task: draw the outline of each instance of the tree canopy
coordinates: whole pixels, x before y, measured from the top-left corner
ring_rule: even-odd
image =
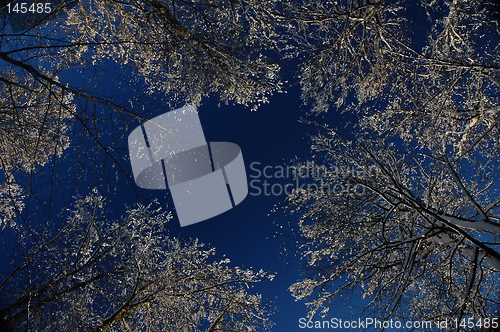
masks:
[[[0,328],[12,330],[132,330],[213,331],[221,330],[254,331],[270,328],[268,304],[250,291],[252,284],[270,278],[267,274],[230,266],[229,259],[213,260],[214,249],[207,249],[196,240],[186,241],[168,236],[163,226],[170,218],[170,214],[143,204],[129,210],[122,220],[115,220],[102,210],[104,198],[96,192],[88,193],[88,187],[105,187],[111,193],[121,177],[133,184],[129,169],[124,168],[124,152],[121,142],[132,129],[162,109],[147,109],[147,98],[158,99],[167,107],[200,102],[203,97],[216,94],[222,102],[233,102],[255,107],[267,101],[266,96],[280,90],[279,67],[267,54],[278,42],[274,27],[260,3],[227,1],[191,3],[190,2],[154,1],[56,1],[48,12],[21,14],[14,0],[2,5],[0,43],[0,101],[1,117],[0,156],[2,175],[0,186],[0,218],[5,258],[12,263],[3,269],[0,284]]]
[[[110,220],[104,213],[104,197],[95,190],[90,196],[76,200],[62,228],[44,235],[43,241],[26,250],[21,263],[0,285],[3,307],[0,311],[3,327],[12,330],[79,331],[165,330],[180,331],[216,330],[243,331],[258,331],[267,329],[271,324],[268,318],[270,307],[257,295],[248,292],[249,285],[271,277],[262,271],[257,272],[229,266],[229,259],[213,261],[214,249],[205,247],[196,240],[185,242],[165,235],[165,226],[171,218],[171,213],[163,211],[156,204],[142,205],[128,209],[126,216],[120,220]]]
[[[312,101],[314,113],[324,112],[334,105],[346,112],[354,112],[358,119],[349,138],[339,134],[332,124],[311,117],[311,122],[318,124],[319,132],[312,144],[314,159],[307,167],[324,168],[321,173],[312,173],[317,186],[309,190],[296,190],[288,199],[289,207],[301,215],[299,226],[300,252],[306,260],[310,274],[290,287],[297,299],[309,298],[310,314],[327,314],[337,297],[360,287],[369,307],[387,318],[441,320],[448,318],[478,317],[489,318],[498,311],[500,266],[499,165],[499,129],[500,81],[498,8],[485,2],[456,1],[413,4],[407,7],[397,2],[327,4],[312,1],[306,5],[301,4],[294,19],[302,41],[312,54],[301,67],[303,98]],[[413,36],[407,29],[416,22],[422,24]],[[419,19],[413,11],[418,8],[424,17]],[[358,189],[340,193],[339,187]]]
[[[300,84],[302,101],[311,109],[303,116],[319,128],[312,140],[312,158],[296,169],[316,169],[309,173],[315,186],[295,189],[286,199],[286,208],[299,216],[296,251],[305,260],[304,277],[289,288],[295,298],[308,300],[310,319],[316,314],[328,315],[340,296],[361,290],[368,307],[385,318],[438,320],[471,317],[492,318],[499,310],[500,244],[499,153],[500,139],[500,49],[499,7],[493,2],[474,0],[411,1],[232,0],[198,1],[129,0],[56,0],[48,12],[15,16],[7,12],[17,1],[2,3],[0,19],[0,235],[10,242],[12,264],[0,280],[0,327],[26,330],[208,330],[254,331],[270,327],[268,304],[246,287],[273,276],[230,266],[229,260],[212,260],[214,249],[207,249],[196,240],[187,241],[170,237],[163,227],[171,215],[143,202],[124,163],[126,152],[121,143],[132,129],[165,110],[215,97],[219,102],[245,105],[254,111],[272,95]],[[109,192],[119,180],[128,181],[139,202],[118,221],[103,211],[105,193],[87,189],[107,186]],[[335,127],[341,112],[353,119],[350,133]],[[297,69],[292,82],[285,82],[279,74],[282,67]]]

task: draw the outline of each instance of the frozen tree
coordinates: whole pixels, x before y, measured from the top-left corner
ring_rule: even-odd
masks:
[[[445,145],[453,145],[454,155],[463,155],[481,142],[491,147],[482,151],[487,154],[497,148],[499,98],[497,92],[500,87],[500,46],[499,9],[495,4],[482,1],[434,1],[430,2],[366,1],[350,1],[326,2],[312,0],[289,5],[289,16],[292,34],[308,57],[301,67],[300,78],[304,99],[312,102],[314,112],[324,112],[334,104],[343,111],[357,112],[362,116],[361,123],[369,130],[375,128],[378,132],[402,135],[405,140],[412,141],[443,151]]]
[[[131,181],[128,167],[123,164],[122,158],[126,151],[119,147],[132,128],[161,112],[189,103],[200,103],[203,96],[215,95],[223,102],[234,102],[257,108],[259,104],[267,101],[267,95],[280,90],[279,65],[271,57],[279,47],[280,37],[276,31],[275,17],[276,1],[221,1],[213,2],[157,1],[53,1],[49,13],[27,13],[13,12],[14,2],[10,2],[10,15],[6,3],[2,5],[0,15],[0,51],[2,95],[1,105],[5,108],[6,119],[1,138],[4,143],[0,152],[5,179],[11,174],[21,189],[31,193],[27,199],[36,200],[35,204],[27,203],[22,218],[27,219],[30,207],[45,205],[47,212],[61,210],[50,198],[42,198],[36,188],[47,189],[46,183],[50,182],[50,193],[63,187],[77,188],[77,179],[94,169],[105,169],[107,164],[114,164],[117,174]],[[74,154],[68,165],[59,157],[71,141]],[[105,177],[110,187],[115,175],[94,173],[95,185]],[[50,180],[39,181],[40,177],[32,174],[43,170],[53,173]],[[60,170],[77,175],[73,180],[62,179]],[[6,116],[14,112],[23,116],[18,119]],[[76,191],[70,188],[71,193],[66,195],[68,201]]]
[[[444,4],[426,7],[431,18],[437,19],[437,23],[429,28],[427,39],[422,49],[406,47],[406,52],[398,51],[400,58],[395,61],[395,70],[385,90],[391,90],[385,97],[385,105],[380,107],[380,112],[366,112],[370,114],[363,120],[364,127],[373,128],[380,132],[399,135],[406,141],[416,142],[442,154],[446,153],[452,158],[460,158],[470,152],[480,153],[486,158],[494,158],[498,149],[498,118],[500,103],[498,92],[500,88],[500,51],[499,7],[484,2],[466,1],[451,1]],[[358,91],[360,102],[377,99],[381,94],[368,97],[362,91]]]
[[[51,16],[11,29],[4,14],[0,33],[1,135],[0,157],[4,179],[0,184],[0,216],[2,224],[17,226],[0,233],[7,258],[11,260],[11,271],[3,270],[0,282],[0,330],[109,331],[115,330],[228,331],[253,331],[267,329],[269,309],[260,296],[251,292],[252,284],[271,277],[264,273],[229,266],[229,260],[213,260],[214,251],[195,240],[184,242],[167,236],[163,226],[171,216],[146,205],[131,209],[122,220],[112,221],[101,213],[103,198],[96,193],[77,202],[66,222],[61,226],[61,208],[64,212],[70,197],[77,193],[80,182],[112,186],[113,174],[108,173],[110,163],[130,180],[126,148],[123,143],[130,130],[163,109],[149,109],[145,96],[130,88],[145,79],[151,93],[160,92],[160,99],[172,98],[171,103],[199,102],[202,96],[218,94],[220,99],[254,106],[265,100],[265,95],[279,89],[278,66],[270,62],[261,50],[275,38],[268,21],[260,16],[266,12],[248,2],[206,3],[164,2],[73,1],[58,3]],[[116,90],[110,87],[109,81],[117,84]]]
[[[264,53],[277,49],[279,39],[271,12],[275,6],[275,1],[196,1],[192,2],[152,0],[133,1],[80,1],[78,7],[70,11],[66,23],[72,28],[67,30],[75,47],[67,50],[67,55],[78,61],[83,56],[88,55],[97,60],[108,58],[135,67],[149,85],[149,91],[163,91],[171,98],[188,103],[199,103],[202,97],[211,94],[218,94],[220,99],[225,102],[233,101],[240,104],[257,106],[267,100],[266,95],[280,89],[281,84],[278,77],[279,67]]]
[[[252,1],[186,2],[185,1],[54,1],[52,13],[21,22],[6,14],[6,6],[1,8],[0,56],[1,108],[2,115],[0,156],[4,178],[0,185],[0,216],[2,223],[16,226],[1,233],[6,259],[11,259],[11,271],[3,271],[0,283],[0,330],[85,330],[258,331],[270,326],[268,305],[251,290],[252,284],[273,277],[266,274],[230,266],[227,259],[217,261],[211,258],[215,252],[194,240],[185,242],[167,236],[163,226],[170,218],[169,214],[142,205],[129,210],[122,220],[109,220],[102,212],[103,198],[97,194],[79,200],[61,227],[61,208],[67,208],[68,197],[78,192],[80,182],[112,186],[113,174],[108,173],[110,163],[130,180],[126,148],[119,144],[132,128],[170,106],[192,102],[199,103],[204,96],[215,95],[223,102],[233,102],[256,107],[266,100],[266,95],[281,89],[279,66],[268,57],[278,42],[271,13],[275,3]],[[157,109],[150,109],[147,98],[160,98]],[[148,94],[137,92],[145,80]],[[14,225],[14,215],[22,221]],[[121,167],[126,161],[127,171]]]
[[[0,102],[1,117],[0,122],[0,160],[4,172],[29,171],[38,165],[45,165],[52,154],[59,155],[69,146],[69,139],[66,133],[68,129],[68,123],[75,111],[75,106],[72,102],[72,95],[63,93],[60,88],[47,86],[36,81],[30,76],[15,76],[12,72],[8,73],[4,72],[1,79]]]
[[[11,227],[15,227],[15,217],[20,214],[24,207],[24,200],[25,194],[18,184],[15,181],[12,175],[8,175],[4,181],[0,183],[0,230],[4,230],[7,225]]]
[[[367,303],[367,310],[373,310],[385,318],[441,320],[448,318],[457,319],[474,316],[486,319],[493,317],[500,304],[500,211],[498,195],[500,167],[498,149],[500,92],[498,8],[485,2],[455,1],[409,4],[413,12],[419,6],[428,23],[413,36],[406,27],[417,26],[411,11],[396,2],[342,2],[328,3],[309,1],[292,6],[288,14],[298,42],[311,55],[301,68],[303,98],[312,102],[315,112],[327,111],[333,103],[340,109],[358,115],[359,121],[353,128],[353,139],[341,138],[329,124],[314,120],[323,131],[313,139],[314,161],[305,165],[313,179],[312,185],[295,190],[288,200],[290,209],[301,215],[298,232],[300,254],[307,260],[306,277],[289,288],[297,299],[309,299],[310,316],[319,313],[326,315],[335,299],[361,288]]]
[[[59,229],[47,233],[35,243],[22,243],[24,255],[20,257],[13,257],[13,271],[2,279],[0,286],[1,305],[0,310],[0,323],[3,328],[16,331],[148,331],[261,331],[270,326],[268,305],[262,301],[261,296],[250,291],[253,284],[273,277],[261,271],[255,272],[237,267],[229,267],[229,259],[213,260],[214,249],[207,248],[196,240],[185,242],[165,235],[164,227],[172,215],[152,205],[130,208],[121,220],[109,220],[104,213],[104,198],[95,191],[90,196],[77,200],[66,221]]]
[[[267,100],[265,96],[282,88],[278,75],[280,66],[270,58],[271,52],[278,50],[281,37],[276,31],[275,17],[276,1],[218,1],[212,2],[196,1],[192,2],[151,0],[141,1],[55,1],[51,15],[16,33],[2,35],[7,51],[2,52],[2,59],[13,64],[6,56],[11,56],[25,64],[42,59],[48,60],[45,65],[52,64],[51,68],[84,67],[88,69],[108,59],[133,69],[135,74],[145,78],[151,92],[164,92],[178,103],[199,103],[203,96],[217,94],[224,103],[231,101],[256,107]]]
[[[69,139],[67,135],[70,120],[75,109],[71,94],[64,93],[60,88],[42,84],[31,77],[3,71],[0,80],[0,168],[4,174],[0,187],[0,230],[9,224],[14,225],[14,217],[19,214],[24,204],[23,199],[25,195],[24,190],[16,183],[15,174],[20,172],[25,173],[34,172],[37,167],[45,165],[52,156],[60,156],[69,145]]]
[[[313,297],[310,303],[310,316],[319,311],[327,315],[335,297],[359,287],[363,288],[363,296],[369,299],[369,306],[386,318],[394,316],[410,320],[419,319],[442,320],[446,318],[461,318],[468,314],[489,319],[500,302],[500,292],[498,280],[500,276],[500,234],[498,161],[487,163],[471,162],[465,158],[459,161],[451,161],[444,156],[440,158],[419,151],[401,152],[394,143],[386,141],[354,141],[341,138],[331,130],[316,138],[314,147],[317,152],[318,164],[310,163],[302,168],[321,172],[310,171],[316,185],[296,190],[288,199],[293,210],[301,213],[299,250],[307,261],[309,276],[289,288],[298,299]]]
[[[312,102],[314,112],[325,112],[333,103],[338,107],[343,105],[348,95],[353,91],[372,97],[380,94],[392,70],[400,56],[389,54],[388,49],[401,49],[398,44],[399,39],[406,41],[401,29],[404,18],[401,17],[402,5],[397,2],[352,1],[348,0],[331,2],[311,0],[284,3],[283,18],[288,23],[288,33],[297,46],[292,51],[291,56],[305,55],[306,59],[300,63],[300,81],[303,99]]]

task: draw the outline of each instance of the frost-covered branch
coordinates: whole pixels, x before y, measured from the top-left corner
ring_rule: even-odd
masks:
[[[236,329],[243,331],[266,330],[271,324],[268,317],[270,310],[258,294],[248,292],[249,285],[273,277],[267,273],[229,267],[229,259],[213,260],[214,249],[207,249],[197,241],[183,242],[165,235],[164,226],[172,216],[151,205],[147,206],[140,205],[128,211],[126,216],[120,221],[109,220],[103,213],[104,198],[95,191],[92,195],[76,201],[75,206],[68,218],[68,224],[42,248],[34,248],[29,258],[0,289],[0,293],[5,300],[0,309],[1,327],[16,329],[66,331],[84,330],[99,331],[122,329],[127,326],[136,330],[186,329],[193,330],[213,324],[219,329]],[[31,283],[27,284],[25,278],[32,277]]]

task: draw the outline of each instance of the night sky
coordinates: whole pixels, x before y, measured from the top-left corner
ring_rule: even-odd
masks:
[[[273,331],[300,331],[298,319],[307,315],[307,309],[304,302],[296,302],[288,290],[289,286],[300,279],[299,265],[303,263],[291,253],[285,253],[284,247],[290,249],[290,244],[296,241],[292,238],[276,235],[297,221],[299,215],[288,215],[283,207],[286,194],[277,195],[286,184],[295,185],[292,173],[286,174],[287,166],[292,165],[295,160],[306,161],[310,155],[310,136],[317,132],[317,127],[298,121],[306,115],[307,107],[300,101],[300,89],[291,87],[286,93],[276,94],[270,98],[270,102],[261,106],[257,111],[252,111],[248,108],[232,105],[219,105],[215,98],[203,101],[198,110],[201,122],[207,142],[227,141],[240,145],[245,164],[249,186],[249,193],[243,202],[227,212],[207,220],[181,228],[176,215],[167,227],[169,235],[184,238],[196,238],[216,248],[217,258],[229,257],[232,265],[247,268],[252,268],[255,272],[261,269],[277,275],[272,282],[267,281],[256,284],[254,291],[262,294],[264,299],[271,300],[277,311],[271,318],[275,323]],[[354,297],[336,305],[327,319],[353,317],[357,316],[362,308],[360,299]],[[121,182],[118,196],[112,198],[114,205],[124,203],[131,205],[136,198],[128,183]],[[168,191],[154,191],[135,187],[139,194],[157,198],[171,210],[174,205]],[[347,120],[341,115],[333,111],[323,117],[332,124],[342,127]],[[284,176],[280,176],[280,170],[285,170]],[[278,179],[274,176],[278,171]]]
[[[168,191],[142,189],[121,178],[113,194],[107,194],[107,203],[112,215],[118,216],[124,213],[125,206],[132,206],[137,200],[136,194],[146,197],[143,202],[156,198],[166,208],[174,212],[174,217],[166,227],[169,235],[185,239],[196,238],[216,249],[216,260],[227,256],[231,261],[231,265],[258,270],[262,269],[277,276],[271,281],[264,281],[255,285],[253,292],[262,294],[264,300],[269,300],[276,309],[271,319],[275,324],[272,331],[301,331],[298,318],[307,317],[307,309],[304,301],[296,302],[287,288],[302,277],[298,267],[304,263],[292,254],[285,251],[295,240],[289,237],[276,235],[297,222],[298,215],[289,215],[283,208],[286,194],[275,195],[271,193],[273,186],[275,194],[287,184],[295,185],[292,173],[286,174],[286,169],[296,161],[306,161],[310,156],[310,135],[316,134],[319,128],[299,121],[306,116],[308,108],[300,99],[300,89],[293,85],[286,93],[279,93],[270,97],[270,102],[261,106],[256,112],[240,105],[219,104],[217,98],[204,99],[198,111],[206,142],[231,142],[237,144],[241,149],[246,169],[249,186],[249,193],[243,202],[227,212],[207,220],[181,228],[174,209],[174,204]],[[338,303],[326,319],[337,318],[341,319],[357,317],[363,308],[362,302],[356,295]],[[342,114],[332,111],[321,118],[342,130],[348,119]],[[118,143],[117,150],[122,152],[121,158],[122,168],[132,174],[127,150],[127,140],[124,136]],[[147,105],[153,110],[151,118],[167,111],[166,106],[151,98]],[[275,178],[275,173],[285,169],[284,176]],[[295,73],[290,69],[285,75],[293,79]],[[109,173],[117,172],[109,163]],[[103,193],[106,189],[106,183],[99,188]],[[127,134],[133,130],[133,122]]]

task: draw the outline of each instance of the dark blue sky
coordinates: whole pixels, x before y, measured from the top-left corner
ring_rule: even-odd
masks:
[[[204,243],[216,248],[216,258],[229,257],[232,266],[251,268],[255,271],[262,269],[277,276],[272,282],[267,281],[255,285],[254,292],[261,293],[264,299],[271,300],[277,311],[271,318],[275,323],[273,331],[302,331],[299,327],[299,318],[307,316],[307,309],[304,302],[296,302],[288,290],[291,285],[300,279],[299,260],[291,255],[283,255],[283,247],[290,247],[290,238],[272,235],[297,221],[298,215],[289,216],[282,209],[272,212],[276,207],[283,205],[285,196],[264,195],[263,181],[269,181],[268,192],[273,184],[278,184],[275,189],[281,188],[288,183],[294,183],[292,174],[287,178],[256,178],[258,168],[261,172],[268,166],[267,175],[293,164],[293,160],[307,160],[311,154],[309,137],[317,132],[317,127],[299,122],[300,118],[305,116],[308,108],[300,99],[300,89],[296,86],[291,86],[286,93],[276,94],[270,97],[270,102],[261,106],[256,112],[239,105],[219,105],[217,98],[204,99],[198,110],[205,137],[208,142],[226,141],[237,144],[241,149],[246,169],[248,181],[257,180],[262,182],[255,182],[244,201],[229,211],[207,220],[181,228],[176,215],[166,228],[170,236],[182,238],[198,238]],[[157,198],[163,206],[173,211],[174,205],[168,191],[142,189],[132,185],[122,176],[114,195],[107,194],[108,207],[115,217],[124,213],[125,205],[132,206],[136,201],[136,192],[150,199]],[[328,319],[335,317],[344,319],[360,312],[361,306],[359,299],[347,300],[332,311]],[[117,147],[121,153],[118,157],[124,169],[131,174],[131,168],[128,158],[126,137],[122,137]],[[152,98],[146,101],[147,105],[152,111],[151,118],[169,110],[161,102]],[[342,127],[347,120],[341,115],[333,111],[325,116],[330,123]],[[107,171],[111,173],[117,171],[109,163]],[[293,79],[293,72],[289,71],[285,75]],[[257,196],[256,186],[263,191]],[[101,184],[101,191],[105,191],[106,184]],[[131,132],[135,124],[132,123],[127,134]],[[351,311],[350,304],[358,308]]]
[[[274,281],[257,284],[254,290],[273,302],[278,310],[271,318],[276,324],[272,331],[293,331],[298,328],[297,318],[306,316],[307,311],[303,303],[295,301],[288,290],[289,286],[300,278],[296,259],[291,261],[282,255],[283,244],[287,239],[273,236],[281,224],[286,227],[288,217],[282,212],[270,213],[276,204],[283,203],[285,196],[262,195],[254,196],[249,193],[257,193],[252,188],[244,201],[227,212],[205,221],[181,228],[176,215],[167,228],[170,235],[182,238],[198,238],[204,243],[215,247],[218,259],[225,255],[231,259],[231,265],[252,268],[255,272],[261,269],[277,275]],[[289,93],[272,96],[270,102],[253,112],[241,106],[224,105],[218,106],[218,101],[214,98],[204,102],[198,110],[206,141],[222,141],[232,142],[240,146],[246,168],[248,180],[257,173],[249,167],[252,163],[261,170],[268,165],[274,169],[285,165],[296,156],[307,157],[310,144],[306,132],[314,133],[314,128],[297,122],[302,115],[298,91],[291,91]],[[168,192],[135,188],[139,193],[149,197],[156,197],[172,210],[174,205]],[[120,183],[119,195],[113,198],[116,202],[132,204],[135,197],[130,184]],[[283,180],[263,179],[272,184]],[[293,182],[291,178],[287,180]]]
[[[276,273],[276,278],[271,282],[266,281],[256,285],[254,291],[262,294],[263,298],[273,301],[277,311],[271,318],[276,324],[272,331],[300,331],[298,320],[308,314],[304,302],[296,302],[287,288],[300,279],[299,260],[283,254],[283,249],[287,242],[294,239],[272,235],[281,230],[281,226],[286,229],[290,223],[296,223],[298,215],[288,216],[281,208],[276,212],[271,211],[284,203],[285,196],[265,195],[263,181],[268,181],[268,194],[273,184],[278,184],[275,189],[281,188],[287,183],[294,183],[292,174],[287,178],[256,178],[258,169],[262,172],[265,166],[269,167],[266,175],[273,174],[288,165],[292,165],[294,159],[307,160],[310,155],[310,143],[309,136],[317,132],[317,127],[299,122],[309,108],[300,101],[300,89],[292,87],[285,93],[276,94],[270,98],[270,103],[262,105],[256,112],[241,106],[227,105],[218,106],[217,98],[205,100],[199,109],[199,114],[206,140],[210,142],[219,141],[231,142],[240,145],[246,168],[248,181],[259,180],[249,189],[249,193],[244,201],[229,211],[205,221],[181,228],[176,215],[167,228],[170,235],[182,238],[198,238],[204,243],[216,247],[217,258],[227,257],[231,259],[231,265],[251,268],[255,271],[262,269],[271,273]],[[132,188],[122,181],[123,189],[118,190],[119,195],[113,198],[113,205],[124,203],[132,204],[135,198]],[[139,193],[149,197],[156,197],[172,210],[174,205],[168,192],[136,188]],[[331,312],[330,317],[344,318],[352,315],[349,305],[355,305],[360,301],[348,299]],[[333,112],[327,116],[342,127],[342,116]],[[262,190],[261,195],[255,195],[257,191],[256,186]]]

